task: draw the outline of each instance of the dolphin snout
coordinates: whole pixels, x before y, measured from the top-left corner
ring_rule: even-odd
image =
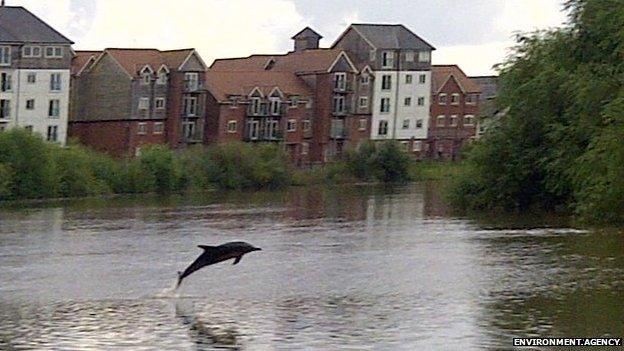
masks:
[[[260,248],[256,248],[258,247],[254,248],[253,247],[252,251],[262,251],[262,249]]]

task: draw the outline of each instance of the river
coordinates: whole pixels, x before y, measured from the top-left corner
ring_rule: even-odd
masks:
[[[511,349],[513,337],[552,336],[592,337],[624,335],[624,236],[621,231],[571,229],[564,219],[495,218],[475,220],[452,216],[442,200],[437,183],[417,183],[393,188],[371,186],[328,188],[298,188],[277,192],[217,193],[164,197],[135,197],[68,201],[27,207],[5,206],[0,212],[0,350],[17,350],[452,350]],[[176,293],[171,290],[177,274],[201,253],[198,244],[214,245],[237,240],[248,241],[264,250],[246,255],[236,267],[229,262],[209,267],[190,276]]]

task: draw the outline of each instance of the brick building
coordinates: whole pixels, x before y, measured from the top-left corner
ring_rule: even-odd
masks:
[[[207,68],[196,51],[191,49],[168,51],[161,51],[153,49],[107,49],[101,52],[93,51],[77,51],[72,62],[72,85],[69,134],[84,144],[92,147],[97,150],[120,156],[137,154],[144,145],[168,143],[172,148],[181,148],[194,143],[202,143],[204,139],[205,92],[203,85]]]
[[[215,84],[212,80],[220,81],[229,75],[240,80],[239,85],[247,87],[254,85],[263,86],[273,81],[278,81],[302,84],[307,90],[306,98],[299,96],[302,105],[304,100],[309,120],[310,131],[301,136],[305,139],[296,142],[303,143],[307,159],[312,163],[323,163],[341,155],[347,147],[357,147],[363,139],[368,139],[370,132],[370,95],[372,91],[369,87],[374,80],[370,78],[370,72],[360,72],[345,52],[338,49],[318,49],[320,35],[307,27],[292,38],[295,42],[295,50],[286,54],[266,55],[253,55],[248,57],[216,60],[211,67],[208,75],[207,84],[210,90]],[[245,91],[246,96],[241,97],[243,104],[250,104],[253,97],[249,95],[252,91]],[[231,139],[222,135],[222,129],[211,140],[212,142]],[[219,102],[219,92],[210,94]],[[210,112],[207,118],[213,121],[216,117]],[[360,84],[363,76],[367,77],[364,84]],[[293,152],[293,146],[287,142],[288,148]],[[297,160],[305,160],[299,156],[292,157]],[[264,78],[266,84],[255,79]],[[208,125],[218,125],[214,121]],[[285,99],[291,103],[291,98]],[[271,98],[264,95],[264,99]]]
[[[477,119],[479,115],[479,99],[481,92],[481,87],[472,80],[456,65],[437,65],[432,67],[432,100],[428,142],[429,156],[434,159],[447,159],[454,160],[458,158],[461,147],[476,137]]]

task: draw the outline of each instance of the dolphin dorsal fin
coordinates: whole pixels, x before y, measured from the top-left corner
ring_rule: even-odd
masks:
[[[202,245],[198,245],[198,247],[206,251],[213,250],[217,247],[214,246]]]

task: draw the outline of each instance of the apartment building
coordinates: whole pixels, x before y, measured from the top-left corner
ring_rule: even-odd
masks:
[[[480,97],[482,90],[480,86],[466,75],[457,65],[434,65],[432,69],[432,94],[431,117],[429,125],[429,157],[436,159],[457,160],[461,148],[476,137],[479,112]]]
[[[498,106],[497,99],[499,86],[498,81],[498,76],[475,76],[469,78],[482,88],[482,94],[480,95],[479,102],[480,107],[477,122],[477,133],[476,137],[479,138],[484,135],[488,128],[492,127],[496,123],[507,113],[506,109],[503,109]]]
[[[239,85],[247,86],[256,85],[263,86],[262,82],[254,80],[263,77],[268,82],[279,79],[302,83],[308,90],[306,97],[298,96],[300,103],[294,105],[304,104],[307,111],[309,131],[304,132],[302,141],[305,158],[294,154],[293,159],[308,161],[312,163],[323,163],[340,156],[346,148],[357,146],[370,135],[370,108],[368,103],[372,89],[373,81],[368,70],[362,74],[367,77],[364,84],[360,85],[362,75],[349,57],[347,53],[338,49],[319,49],[318,44],[321,36],[310,28],[306,28],[292,38],[294,42],[294,51],[285,54],[267,55],[253,55],[248,57],[216,60],[211,67],[208,76],[207,87],[215,86],[211,79],[221,79],[229,74],[240,78]],[[251,104],[253,96],[242,95],[242,104]],[[217,133],[216,141],[224,140],[222,135]],[[214,115],[209,112],[208,119],[215,119]],[[218,97],[218,92],[211,95]],[[293,153],[292,146],[288,146]]]
[[[161,51],[154,49],[122,49],[113,48],[100,51],[78,51],[72,61],[72,106],[70,120],[70,136],[93,148],[116,156],[137,155],[145,145],[156,144],[168,144],[173,148],[182,148],[192,144],[204,142],[205,91],[203,85],[207,67],[197,52],[192,49]]]
[[[405,145],[406,150],[415,153],[419,158],[426,155],[425,147],[429,128],[429,115],[431,103],[431,58],[434,47],[402,25],[368,24],[351,24],[333,44],[331,48],[345,51],[362,73],[368,73],[373,78],[372,98],[367,102],[372,112],[370,136],[371,140],[398,140]]]
[[[21,127],[41,135],[49,141],[58,143],[62,145],[66,144],[69,107],[70,81],[70,70],[72,54],[72,42],[29,11],[22,7],[0,6],[0,131],[14,127]]]

